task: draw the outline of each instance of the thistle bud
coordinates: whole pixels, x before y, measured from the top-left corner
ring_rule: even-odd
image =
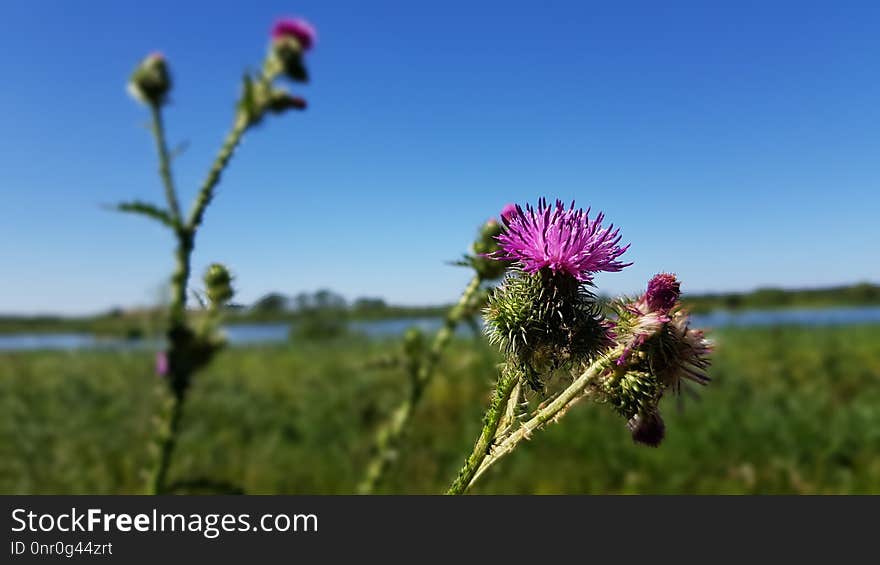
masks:
[[[299,82],[308,82],[308,72],[303,62],[303,56],[305,52],[312,48],[316,40],[316,30],[307,22],[300,19],[285,20],[277,21],[272,31],[272,55],[276,60],[285,75],[292,80]]]
[[[227,269],[223,264],[215,263],[209,266],[206,271],[204,277],[204,282],[206,286],[206,293],[213,307],[217,307],[221,306],[230,300],[235,295],[231,285],[232,277]]]
[[[659,447],[665,436],[665,424],[658,411],[650,411],[649,412],[637,414],[628,420],[627,425],[631,433],[634,442],[643,444],[652,447]]]
[[[307,51],[311,49],[315,42],[317,37],[317,33],[314,27],[308,22],[302,19],[283,19],[277,21],[272,31],[272,37],[273,41],[277,41],[285,39],[292,39],[296,41],[303,51]]]
[[[503,275],[510,262],[494,260],[491,256],[499,251],[499,246],[496,238],[503,233],[503,226],[493,218],[487,221],[480,229],[477,237],[471,246],[470,262],[473,267],[484,280],[491,280],[496,279]]]
[[[155,106],[162,106],[167,100],[167,95],[171,88],[172,82],[166,61],[162,53],[153,53],[146,57],[138,66],[132,74],[128,84],[128,91],[135,99],[145,104]]]
[[[424,333],[419,329],[415,327],[407,329],[404,335],[404,352],[408,360],[412,361],[420,359],[425,347]]]
[[[673,274],[665,273],[661,273],[654,276],[648,283],[645,299],[649,308],[654,311],[664,312],[668,312],[676,306],[681,295],[680,284]]]
[[[651,373],[644,371],[632,371],[621,374],[612,374],[606,377],[602,384],[601,389],[605,401],[612,405],[617,412],[625,418],[630,419],[637,415],[656,411],[656,407],[663,393],[662,383]]]

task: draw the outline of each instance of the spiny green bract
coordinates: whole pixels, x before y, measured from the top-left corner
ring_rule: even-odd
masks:
[[[614,373],[608,376],[601,384],[604,400],[613,406],[618,413],[628,419],[638,414],[647,414],[655,411],[663,391],[663,386],[654,374],[643,371],[630,371],[620,374]]]
[[[541,373],[567,365],[587,361],[607,344],[607,333],[593,295],[581,284],[569,277],[557,276],[544,271],[529,275],[517,269],[511,270],[501,286],[491,293],[484,312],[489,340],[515,359],[530,373]],[[532,387],[540,389],[540,384],[529,379]]]

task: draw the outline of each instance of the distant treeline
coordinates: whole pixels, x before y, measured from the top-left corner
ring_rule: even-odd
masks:
[[[311,293],[302,293],[292,296],[288,296],[278,293],[270,293],[257,300],[250,307],[234,306],[231,310],[228,317],[230,321],[294,321],[300,318],[312,316],[315,312],[336,313],[352,320],[365,320],[416,317],[431,317],[444,314],[449,305],[409,306],[388,305],[382,298],[362,297],[349,302],[342,296],[332,291],[324,289]]]
[[[813,289],[796,289],[762,288],[743,293],[724,293],[693,295],[684,295],[683,303],[693,312],[704,312],[721,309],[726,310],[796,308],[880,305],[880,285],[865,282],[853,285]]]
[[[229,307],[227,323],[291,322],[315,319],[319,313],[323,319],[334,318],[341,320],[370,320],[442,316],[451,305],[419,306],[388,305],[382,298],[363,297],[350,301],[330,290],[320,290],[313,293],[305,293],[289,296],[279,293],[267,294],[249,306],[235,305]],[[794,308],[880,305],[880,284],[860,283],[854,285],[815,289],[796,289],[762,288],[750,292],[685,295],[682,302],[693,312],[704,312],[721,309],[726,310]],[[81,332],[134,338],[156,334],[162,326],[162,309],[125,310],[117,308],[98,316],[82,317],[42,316],[0,316],[0,333]]]

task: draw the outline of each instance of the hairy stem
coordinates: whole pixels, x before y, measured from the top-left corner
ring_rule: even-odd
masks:
[[[419,362],[412,376],[410,393],[406,400],[395,410],[387,424],[380,429],[375,441],[375,454],[368,464],[364,480],[359,484],[357,490],[362,494],[372,493],[381,480],[395,456],[401,440],[414,412],[422,397],[425,389],[430,382],[444,349],[451,339],[457,326],[468,313],[469,305],[482,283],[481,277],[475,275],[463,292],[458,302],[450,309],[445,318],[443,326],[435,336],[430,349],[425,358]]]
[[[167,203],[176,228],[180,226],[181,214],[171,170],[171,160],[165,137],[164,125],[162,117],[161,108],[158,104],[151,104],[150,107],[152,118],[152,130],[156,143],[159,160],[159,173],[164,186]]]
[[[171,301],[169,306],[170,314],[170,325],[172,329],[186,326],[186,304],[187,296],[186,292],[191,271],[191,256],[194,245],[193,237],[194,233],[184,228],[179,228],[176,233],[178,242],[175,252],[175,267],[171,279]]]
[[[506,411],[509,399],[516,386],[520,381],[521,377],[520,371],[514,368],[508,363],[498,380],[494,394],[489,407],[484,417],[482,430],[471,453],[448,490],[446,494],[463,494],[469,487],[482,462],[489,452],[502,418]]]
[[[175,394],[172,401],[170,417],[169,416],[168,426],[160,440],[159,445],[159,458],[157,467],[150,486],[150,494],[161,494],[165,492],[168,472],[172,458],[173,452],[176,446],[182,416],[183,406],[183,395],[179,395]]]
[[[244,134],[251,124],[250,120],[243,112],[238,112],[231,130],[226,137],[216,158],[210,169],[208,174],[199,191],[186,225],[189,230],[194,233],[202,222],[205,210],[213,198],[215,188],[219,182],[223,171],[232,157]]]
[[[475,275],[464,290],[458,301],[450,310],[444,320],[443,326],[437,333],[425,360],[420,366],[417,375],[416,381],[422,388],[431,378],[443,351],[451,339],[458,325],[468,313],[470,303],[480,287],[482,280],[479,275]]]
[[[180,221],[179,211],[171,182],[169,160],[162,133],[161,116],[154,106],[154,119],[157,142],[160,148],[160,171],[165,182],[170,205],[175,215],[177,246],[175,252],[175,267],[171,281],[171,297],[168,335],[170,348],[169,356],[172,361],[171,372],[168,376],[174,395],[167,431],[160,441],[160,452],[152,488],[154,494],[163,492],[168,471],[176,444],[180,421],[193,369],[187,357],[191,338],[186,312],[187,288],[191,272],[191,260],[196,234],[223,171],[228,164],[250,123],[241,113],[237,114],[234,126],[224,142],[197,197],[188,221],[184,226]]]
[[[555,421],[562,417],[569,408],[580,399],[589,394],[587,387],[597,379],[607,368],[610,362],[608,357],[602,357],[594,362],[576,379],[552,401],[536,412],[534,416],[525,422],[517,429],[506,436],[484,459],[470,481],[465,490],[474,484],[479,477],[490,467],[500,459],[509,453],[524,439],[528,439],[533,432],[545,426],[548,422]]]

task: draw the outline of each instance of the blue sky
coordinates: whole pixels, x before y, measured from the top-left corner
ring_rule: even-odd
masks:
[[[633,292],[659,269],[679,273],[686,291],[748,289],[766,285],[802,287],[880,279],[880,4],[873,2],[659,2],[293,1],[283,2],[5,1],[0,16],[3,134],[0,138],[0,312],[95,312],[112,306],[154,303],[171,267],[171,236],[143,219],[107,213],[100,205],[132,198],[162,200],[146,112],[125,95],[124,84],[135,63],[148,52],[161,49],[170,60],[176,84],[167,120],[171,142],[189,141],[189,150],[174,163],[184,202],[189,203],[229,124],[242,70],[259,64],[266,50],[268,29],[278,15],[303,15],[319,29],[319,41],[308,62],[314,82],[296,89],[310,100],[309,111],[272,120],[250,133],[227,171],[196,244],[195,273],[216,260],[232,267],[243,303],[275,290],[291,293],[329,286],[350,298],[368,295],[410,305],[455,299],[470,275],[445,263],[465,251],[478,225],[508,202],[534,202],[539,196],[558,197],[603,210],[633,246],[626,256],[634,266],[596,279],[603,293]]]

